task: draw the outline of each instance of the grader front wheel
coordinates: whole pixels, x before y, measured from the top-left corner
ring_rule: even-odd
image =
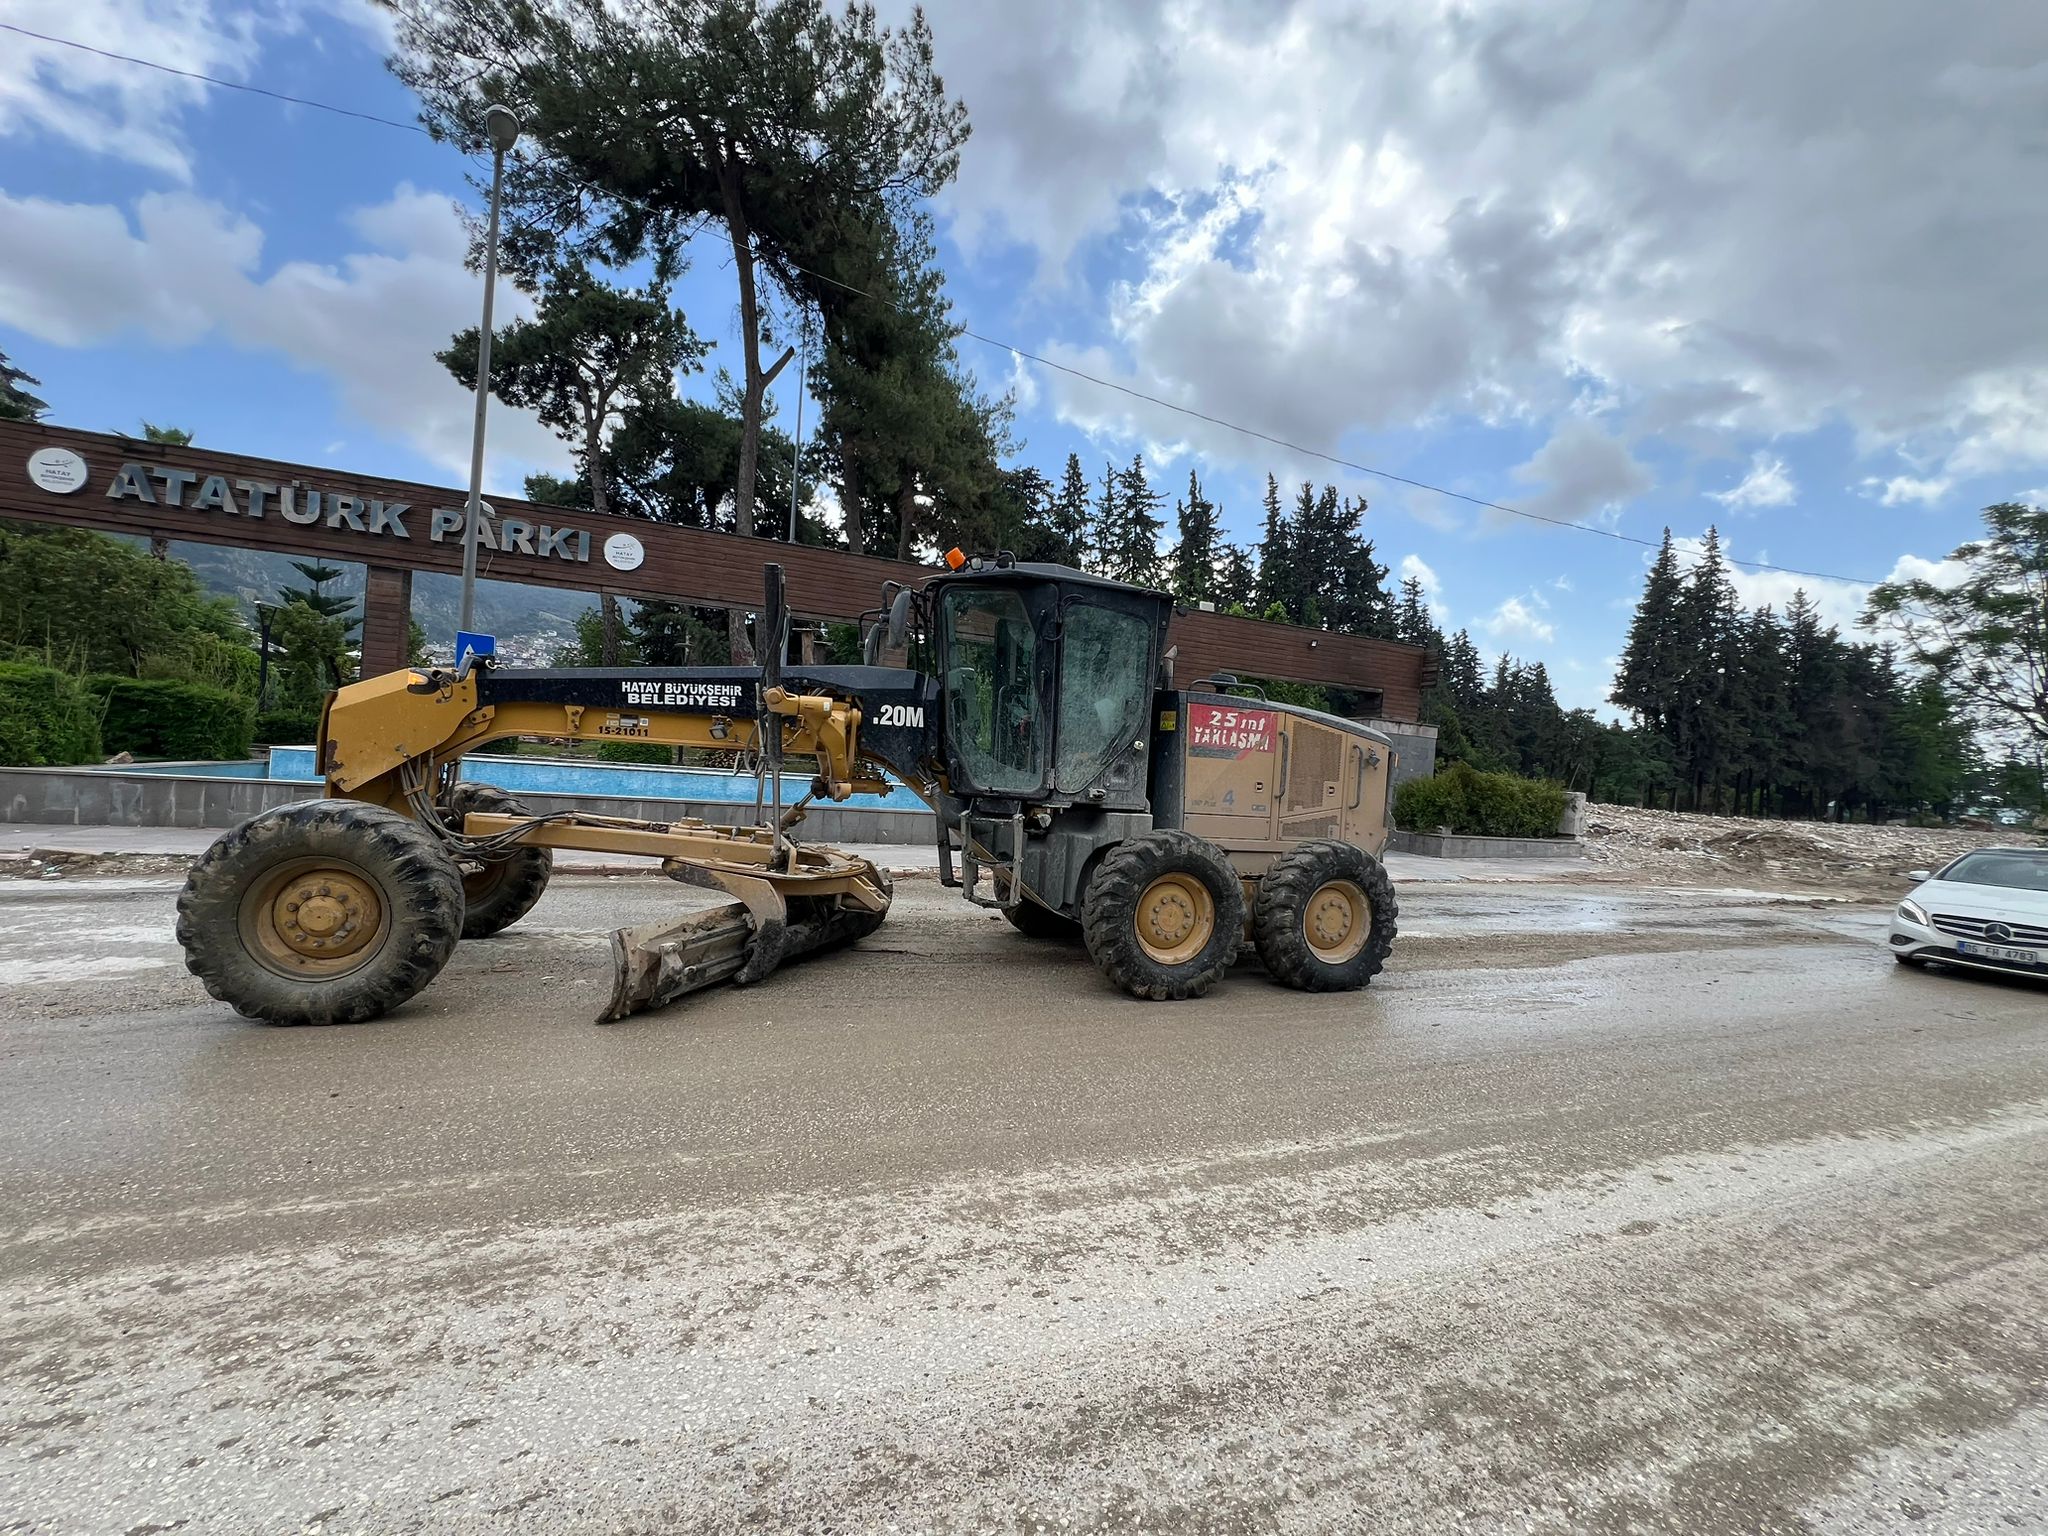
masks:
[[[410,818],[380,807],[344,800],[315,800],[274,808],[222,835],[196,862],[177,903],[177,935],[190,970],[213,996],[248,1016],[283,1025],[354,1023],[376,1018],[415,996],[436,976],[454,950],[464,916],[462,877],[442,844]]]

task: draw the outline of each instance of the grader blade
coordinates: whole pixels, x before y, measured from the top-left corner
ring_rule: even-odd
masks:
[[[678,920],[617,930],[611,937],[615,970],[612,997],[597,1022],[615,1022],[727,980],[743,985],[763,979],[788,962],[849,943],[875,930],[886,914],[893,894],[888,875],[867,862],[824,851],[804,850],[791,871],[739,871],[682,859],[668,860],[664,871],[681,882],[726,890],[740,899]]]

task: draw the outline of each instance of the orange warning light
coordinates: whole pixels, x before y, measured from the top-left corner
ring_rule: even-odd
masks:
[[[960,548],[955,547],[948,550],[944,557],[945,562],[949,569],[957,571],[967,563],[967,558]]]

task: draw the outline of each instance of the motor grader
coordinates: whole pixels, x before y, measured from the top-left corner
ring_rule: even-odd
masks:
[[[485,663],[402,671],[339,688],[324,706],[317,757],[326,797],[270,809],[222,835],[197,862],[179,899],[177,930],[189,966],[215,998],[276,1024],[353,1023],[386,1014],[429,985],[462,939],[486,937],[518,921],[542,895],[557,848],[657,859],[668,876],[736,898],[706,912],[617,931],[613,990],[600,1021],[617,1020],[720,982],[756,983],[793,958],[854,942],[880,925],[892,900],[889,876],[868,860],[799,839],[809,804],[887,790],[891,773],[934,809],[941,880],[1034,938],[1080,941],[1108,979],[1134,998],[1185,999],[1206,994],[1248,944],[1279,983],[1313,992],[1360,988],[1382,969],[1396,932],[1396,899],[1382,864],[1394,752],[1387,737],[1359,723],[1251,696],[1228,677],[1174,684],[1170,595],[1003,555],[970,561],[958,553],[919,589],[892,588],[868,625],[863,665],[788,665],[782,568],[768,566],[760,668],[517,669]],[[737,827],[559,811],[533,815],[502,790],[458,778],[464,753],[507,737],[573,742],[626,741],[742,753],[757,763],[756,825]],[[816,761],[809,793],[784,809],[781,765],[794,757]]]

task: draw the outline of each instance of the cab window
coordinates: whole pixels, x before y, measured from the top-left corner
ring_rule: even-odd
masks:
[[[941,625],[946,667],[944,697],[949,737],[959,765],[970,781],[964,788],[991,793],[1029,793],[1039,790],[1044,780],[1045,724],[1037,704],[1037,638],[1022,598],[1012,589],[954,587],[946,589],[941,601]]]
[[[1063,617],[1056,784],[1061,793],[1078,793],[1091,785],[1117,753],[1144,734],[1150,699],[1150,625],[1138,615],[1078,601],[1068,604]]]

